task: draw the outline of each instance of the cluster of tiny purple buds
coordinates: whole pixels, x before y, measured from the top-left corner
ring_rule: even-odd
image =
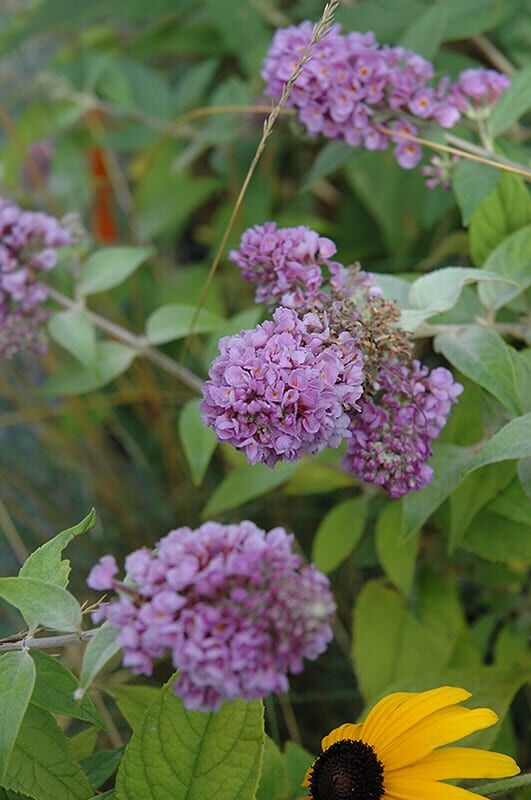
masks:
[[[433,84],[434,69],[432,64],[413,52],[401,47],[391,47],[377,43],[373,33],[354,32],[342,35],[340,26],[334,26],[323,40],[314,47],[312,57],[295,83],[287,103],[296,110],[298,118],[311,136],[322,135],[330,139],[342,139],[352,146],[362,145],[369,150],[384,150],[393,142],[395,159],[405,170],[415,167],[423,155],[420,145],[403,135],[415,136],[426,122],[435,122],[443,128],[451,128],[457,123],[462,113],[469,113],[471,105],[492,104],[509,83],[506,77],[492,70],[466,70],[455,85],[446,75]],[[266,93],[278,99],[312,36],[313,26],[309,21],[277,31],[265,59],[262,75],[267,85]]]
[[[46,313],[42,306],[47,298],[47,287],[39,279],[40,275],[49,271],[55,266],[57,259],[56,248],[68,245],[70,241],[70,234],[56,219],[44,213],[25,211],[9,201],[0,199],[0,357],[12,358],[21,350],[28,349],[41,353],[46,349],[41,327],[46,319]]]
[[[430,441],[437,437],[444,426],[452,406],[463,391],[463,387],[454,381],[452,374],[445,368],[440,367],[430,371],[415,360],[408,366],[397,364],[384,365],[380,370],[377,382],[360,402],[362,412],[352,417],[351,431],[352,437],[347,443],[347,452],[343,459],[344,468],[363,481],[380,486],[394,499],[429,485],[433,477],[433,469],[426,463],[432,452]]]
[[[505,75],[494,70],[484,69],[468,69],[461,72],[457,82],[452,87],[452,97],[460,112],[473,119],[488,116],[493,106],[497,101],[502,93],[510,86],[510,79]]]
[[[87,583],[95,590],[117,589],[118,598],[100,606],[95,613],[96,621],[106,620],[119,631],[117,638],[123,650],[123,663],[135,673],[150,675],[155,661],[170,652],[173,664],[179,673],[174,689],[188,709],[217,710],[224,701],[239,698],[249,700],[288,690],[288,674],[302,672],[304,659],[314,660],[325,651],[333,636],[331,625],[336,608],[327,578],[311,565],[303,566],[301,557],[292,552],[293,537],[280,527],[265,532],[248,520],[231,526],[209,521],[196,530],[185,527],[172,531],[159,541],[154,551],[143,547],[126,558],[127,586],[115,580],[118,570],[113,556],[105,556],[91,571]]]
[[[362,392],[363,376],[362,357],[354,337],[347,332],[335,335],[329,330],[326,314],[308,313],[300,317],[294,310],[281,307],[274,312],[272,319],[235,335],[222,338],[219,343],[220,355],[213,361],[209,374],[210,378],[204,386],[201,408],[204,422],[213,428],[218,438],[244,451],[251,464],[262,462],[272,467],[279,461],[295,462],[304,455],[319,452],[328,447],[337,447],[349,434],[350,412],[357,408],[356,403]]]
[[[290,308],[307,308],[311,306],[321,306],[329,297],[324,291],[325,278],[323,267],[334,277],[342,269],[341,265],[330,260],[336,251],[336,243],[304,226],[278,229],[274,221],[248,228],[242,236],[239,249],[230,252],[229,259],[238,266],[244,279],[256,283],[255,301],[273,308],[279,305]]]
[[[330,260],[337,250],[336,244],[329,238],[323,237],[306,226],[279,228],[271,221],[248,229],[242,234],[239,249],[230,252],[229,259],[239,267],[243,278],[256,284],[255,302],[265,304],[271,309],[280,306],[301,310],[312,308],[322,309],[332,298],[337,299],[348,297],[360,290],[374,296],[382,292],[375,285],[371,274],[360,271],[350,271],[339,262]]]

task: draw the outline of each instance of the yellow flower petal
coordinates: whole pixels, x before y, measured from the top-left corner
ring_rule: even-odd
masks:
[[[407,779],[392,776],[389,780],[385,779],[385,794],[383,800],[480,800],[479,796],[462,788],[434,781]]]
[[[452,706],[433,713],[408,730],[401,736],[393,740],[387,747],[377,748],[377,754],[387,770],[396,770],[418,761],[428,755],[433,749],[456,741],[476,731],[490,726],[496,723],[497,717],[495,713],[489,709],[483,708],[471,710],[457,706]]]
[[[362,740],[371,745],[376,744],[378,732],[382,729],[386,728],[392,718],[393,712],[409,699],[418,696],[418,693],[408,693],[402,692],[389,695],[381,699],[371,710],[368,714],[362,726],[361,736]]]
[[[310,784],[310,778],[312,767],[310,767],[306,772],[302,784],[301,782],[301,787],[304,788],[308,788]]]
[[[361,724],[346,723],[331,731],[328,735],[323,738],[321,742],[321,746],[323,751],[329,748],[333,744],[341,740],[347,739],[351,739],[355,740],[360,738],[360,733],[362,726]]]
[[[383,752],[385,747],[401,737],[408,730],[433,713],[461,702],[471,696],[469,692],[460,688],[447,686],[419,693],[402,694],[402,701],[388,708],[384,707],[378,715],[373,714],[383,701],[376,706],[367,718],[362,735],[363,739],[374,746],[378,753]],[[400,697],[400,695],[392,695],[389,697]]]
[[[461,778],[465,779],[480,778],[497,778],[510,777],[519,773],[520,769],[514,760],[508,755],[471,748],[450,747],[434,751],[421,760],[411,765],[390,773],[385,773],[392,776],[416,779],[441,780]]]

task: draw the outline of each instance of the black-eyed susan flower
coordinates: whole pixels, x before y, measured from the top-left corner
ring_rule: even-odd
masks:
[[[307,772],[303,785],[310,790],[307,800],[478,800],[479,796],[463,788],[439,782],[443,780],[511,777],[520,771],[512,757],[473,748],[444,746],[496,723],[497,715],[488,708],[470,709],[457,705],[471,696],[467,690],[453,687],[442,687],[419,693],[394,693],[380,700],[369,713],[363,723],[356,724],[346,723],[335,729],[322,740],[322,752]]]

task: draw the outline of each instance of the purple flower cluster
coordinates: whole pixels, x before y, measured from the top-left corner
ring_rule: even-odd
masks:
[[[38,278],[39,274],[49,272],[56,264],[57,256],[55,248],[68,245],[70,241],[70,235],[55,218],[43,213],[25,211],[9,201],[0,199],[0,357],[11,358],[23,349],[31,349],[38,353],[46,350],[40,329],[47,316],[42,306],[47,297],[47,287]]]
[[[473,69],[463,71],[454,85],[448,76],[443,76],[434,84],[434,66],[417,54],[400,46],[394,47],[379,44],[372,33],[354,32],[342,35],[340,26],[334,26],[323,40],[316,45],[311,58],[294,85],[287,104],[296,110],[300,121],[311,136],[322,135],[331,139],[342,139],[352,146],[362,145],[369,150],[384,150],[393,142],[395,158],[401,167],[410,169],[416,166],[423,154],[420,145],[400,134],[415,136],[422,125],[429,121],[446,128],[454,127],[463,113],[470,117],[477,117],[479,113],[487,113],[510,82],[506,76],[493,70]],[[278,99],[312,36],[313,26],[309,21],[277,31],[265,59],[262,75],[267,85],[266,93]]]
[[[254,329],[220,339],[220,354],[214,361],[209,372],[210,380],[205,383],[201,408],[204,422],[213,428],[221,441],[226,441],[244,451],[250,463],[264,462],[271,467],[279,461],[296,461],[306,453],[316,453],[327,447],[337,447],[344,438],[349,436],[349,412],[357,408],[356,402],[361,395],[363,379],[362,358],[353,336],[346,332],[336,336],[331,333],[325,317],[310,312],[301,317],[293,310],[281,307],[273,313],[273,319],[260,324]]]
[[[460,117],[460,112],[451,95],[449,78],[444,77],[435,86],[429,83],[434,75],[433,65],[420,56],[404,48],[377,44],[374,34],[353,32],[342,36],[340,26],[334,26],[325,38],[314,49],[312,57],[293,87],[288,104],[297,110],[299,119],[311,135],[321,134],[330,139],[343,139],[352,146],[362,145],[371,150],[385,150],[392,141],[395,145],[394,154],[399,164],[406,169],[413,168],[421,158],[421,146],[398,136],[382,133],[381,127],[392,128],[399,132],[417,134],[417,127],[410,121],[412,116],[420,122],[434,120],[443,127],[452,127]],[[304,22],[297,27],[293,26],[276,32],[265,60],[262,75],[267,85],[266,93],[278,99],[286,82],[292,74],[298,60],[311,38],[313,27],[310,22]]]
[[[99,590],[118,588],[119,598],[101,606],[96,613],[96,621],[106,620],[119,631],[118,640],[124,652],[123,663],[137,673],[151,675],[154,660],[161,658],[169,650],[179,677],[173,688],[188,709],[217,710],[223,701],[240,697],[248,700],[288,690],[287,673],[301,673],[304,658],[313,660],[323,653],[333,636],[331,626],[335,606],[327,578],[311,566],[302,566],[302,559],[291,551],[293,537],[280,527],[266,533],[250,521],[234,525],[207,522],[195,531],[185,527],[172,531],[159,542],[154,551],[143,548],[128,556],[125,563],[130,586],[119,585],[114,579],[118,571],[114,557],[106,556],[92,569],[88,581],[90,587]]]
[[[494,70],[484,69],[469,69],[462,71],[456,84],[452,85],[452,97],[460,112],[474,118],[480,113],[489,113],[491,108],[496,102],[500,96],[510,85],[510,79],[505,75]]]
[[[396,364],[382,367],[372,393],[360,401],[361,413],[353,416],[351,426],[352,437],[348,442],[343,462],[345,469],[362,480],[383,487],[391,497],[398,498],[413,490],[418,490],[428,485],[433,477],[433,470],[426,462],[432,454],[430,442],[437,437],[445,424],[451,408],[463,390],[462,386],[454,381],[451,373],[446,368],[437,368],[431,371],[414,359],[410,367]]]
[[[305,226],[277,229],[276,222],[267,222],[246,230],[242,236],[239,250],[230,251],[229,259],[240,268],[244,279],[255,282],[257,286],[255,301],[273,307],[280,305],[290,308],[306,308],[313,305],[319,306],[329,297],[323,290],[324,279],[323,266],[333,276],[341,269],[341,265],[329,260],[336,252],[336,244],[331,240],[318,234]]]

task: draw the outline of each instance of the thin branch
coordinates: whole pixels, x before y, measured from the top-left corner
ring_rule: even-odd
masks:
[[[499,49],[486,37],[482,35],[477,35],[479,36],[472,37],[472,41],[493,67],[500,71],[509,75],[512,75],[517,71],[513,65]]]
[[[339,0],[330,0],[326,5],[320,20],[314,27],[311,39],[300,58],[292,75],[284,86],[280,99],[274,106],[264,124],[263,133],[244,180],[215,256],[198,300],[183,351],[183,359],[186,354],[188,343],[193,331],[210,286],[218,267],[227,242],[251,180],[253,176],[268,139],[281,112],[290,95],[292,89],[294,85],[312,56],[314,48],[328,33],[339,5]]]
[[[434,150],[449,153],[470,160],[485,164],[501,170],[521,175],[526,180],[531,182],[531,170],[519,165],[497,157],[490,154],[482,148],[474,147],[474,153],[471,147],[466,150],[447,145],[442,144],[410,134],[404,131],[390,129],[383,126],[378,126],[378,130],[387,135],[394,137],[399,137],[422,145]],[[464,146],[464,140],[457,140]],[[481,155],[475,154],[480,149]],[[458,137],[452,137],[454,142]],[[450,134],[446,137],[450,141]]]
[[[144,337],[137,336],[128,330],[86,308],[82,309],[95,327],[136,350],[139,356],[144,357],[178,379],[195,392],[201,394],[203,385],[202,380],[188,369],[169,357],[149,345]],[[72,310],[78,310],[82,307],[79,303],[49,287],[48,292],[50,298],[63,307]]]
[[[0,643],[0,653],[9,651],[26,650],[37,650],[63,648],[63,647],[74,644],[83,644],[90,640],[97,632],[100,628],[96,628],[81,632],[47,637],[38,637],[28,636],[15,641],[8,641]]]

